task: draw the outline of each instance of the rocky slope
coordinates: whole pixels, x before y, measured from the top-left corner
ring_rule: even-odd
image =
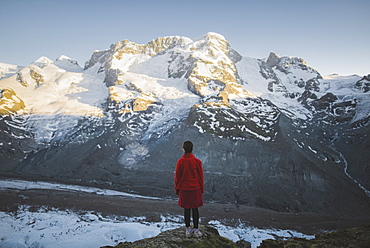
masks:
[[[317,235],[314,239],[310,240],[297,238],[289,239],[284,241],[282,240],[264,240],[259,247],[262,248],[269,248],[300,247],[304,248],[315,247],[336,248],[343,247],[361,248],[370,246],[370,225],[356,228],[342,230],[335,232],[330,232],[322,234]]]
[[[103,51],[95,51],[83,69],[69,57],[62,56],[55,61],[42,57],[28,66],[20,67],[1,64],[0,95],[0,154],[2,175],[94,185],[152,196],[173,197],[173,174],[175,163],[181,155],[181,145],[184,140],[192,140],[195,145],[195,155],[204,162],[206,189],[205,200],[243,204],[281,211],[322,213],[342,215],[368,216],[370,209],[369,140],[370,101],[368,87],[369,77],[332,75],[325,78],[301,58],[280,57],[272,52],[266,60],[243,57],[234,50],[222,35],[209,33],[196,40],[175,36],[159,38],[143,45],[124,40]]]
[[[251,243],[244,241],[239,241],[235,243],[230,240],[219,235],[217,230],[209,226],[202,226],[201,229],[203,236],[199,238],[192,237],[190,238],[185,238],[185,228],[181,227],[176,229],[166,231],[161,233],[155,237],[141,240],[134,242],[124,242],[114,247],[117,248],[151,247],[172,248],[193,247],[222,248],[226,247],[233,248],[246,248],[251,247]]]
[[[235,243],[219,235],[217,230],[209,226],[203,226],[202,230],[204,234],[202,238],[185,238],[184,236],[185,228],[183,227],[163,232],[158,235],[158,236],[141,240],[134,242],[124,242],[114,247],[116,248],[145,247],[177,247],[181,248],[190,247],[231,247],[237,247],[244,248],[251,247],[251,243],[241,240]],[[349,247],[358,248],[369,247],[370,243],[370,225],[356,228],[346,229],[334,232],[330,232],[316,235],[314,239],[309,240],[302,238],[294,238],[283,240],[278,238],[275,240],[270,239],[262,241],[258,248],[269,248],[300,247],[304,248],[315,247],[324,247],[328,248]]]

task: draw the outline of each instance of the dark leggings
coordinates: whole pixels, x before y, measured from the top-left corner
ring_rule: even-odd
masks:
[[[194,228],[198,228],[199,222],[199,212],[198,208],[196,208],[188,209],[184,208],[184,215],[186,227],[189,227],[190,225],[190,221],[191,213],[192,211],[192,215]]]

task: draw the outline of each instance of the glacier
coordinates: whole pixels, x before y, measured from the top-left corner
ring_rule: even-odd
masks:
[[[209,201],[245,204],[279,211],[333,213],[348,215],[368,216],[369,196],[369,156],[367,152],[370,115],[368,76],[352,75],[348,76],[334,75],[323,76],[301,58],[278,55],[272,52],[267,58],[251,58],[240,55],[221,34],[209,33],[194,40],[186,37],[174,36],[161,37],[144,44],[123,40],[102,51],[95,51],[83,67],[64,54],[54,61],[42,56],[26,67],[0,63],[0,143],[1,175],[8,177],[32,178],[36,180],[62,181],[155,197],[173,198],[172,181],[174,166],[181,153],[181,143],[189,138],[195,145],[195,153],[204,163],[206,186],[205,200]]]

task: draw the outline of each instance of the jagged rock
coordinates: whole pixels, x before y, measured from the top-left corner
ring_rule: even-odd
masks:
[[[21,83],[21,85],[27,87],[28,85],[28,84],[25,80],[22,74],[23,73],[19,71],[17,74],[16,79],[17,81]]]
[[[269,56],[266,62],[268,66],[272,68],[272,67],[276,66],[279,62],[280,57],[275,53],[271,52],[269,55]]]
[[[143,239],[135,242],[123,242],[113,248],[132,248],[136,247],[145,248],[185,248],[189,247],[200,248],[202,247],[207,248],[247,248],[251,247],[250,243],[245,241],[235,243],[232,241],[219,235],[218,231],[214,228],[209,226],[201,226],[200,229],[203,235],[202,237],[196,238],[195,237],[187,238],[185,236],[185,227],[181,227],[176,229],[166,231],[161,233],[155,237]],[[103,248],[107,248],[111,246],[106,246]]]
[[[191,72],[194,68],[196,59],[194,57],[190,56],[186,58],[185,56],[180,53],[172,51],[170,58],[171,59],[167,62],[169,63],[168,70],[168,77],[171,78],[179,78],[183,77],[188,78]]]
[[[357,82],[356,81],[355,88],[356,88],[364,92],[365,93],[369,91],[370,91],[370,74],[366,76],[365,76],[360,80]]]
[[[211,133],[219,137],[237,140],[248,138],[258,138],[264,140],[271,140],[275,137],[276,131],[274,126],[280,114],[278,110],[271,102],[255,98],[249,98],[230,101],[231,106],[217,103],[205,103],[201,105],[195,105],[191,110],[187,119],[189,125],[197,127],[200,133]],[[264,110],[262,113],[256,106],[263,106]],[[213,125],[209,122],[214,122],[215,120],[219,124]]]
[[[235,63],[239,62],[242,58],[242,57],[238,52],[233,49],[229,48],[228,57]]]
[[[23,100],[19,98],[13,90],[9,88],[5,89],[0,89],[0,115],[7,115],[15,113],[26,108],[25,104]]]
[[[313,79],[308,80],[306,83],[305,89],[308,90],[312,90],[318,92],[320,91],[320,86],[319,88],[320,83],[317,78],[313,78]]]
[[[86,61],[84,68],[84,70],[86,70],[92,67],[97,63],[99,63],[103,64],[108,58],[109,54],[107,50],[103,51],[95,51],[92,55],[90,59],[91,60]]]
[[[370,225],[361,227],[343,230],[316,235],[314,239],[309,240],[301,238],[294,238],[286,240],[263,240],[259,248],[281,248],[292,247],[309,248],[314,247],[337,248],[361,248],[370,247]]]
[[[356,99],[353,100],[340,102],[338,103],[334,103],[332,107],[331,112],[333,115],[335,119],[335,123],[336,122],[344,123],[352,120],[356,114],[356,112],[355,108],[357,103],[356,104]]]
[[[30,75],[32,79],[34,79],[37,85],[38,85],[39,87],[40,83],[44,82],[44,78],[43,75],[32,69],[30,71]]]
[[[309,103],[313,100],[317,99],[317,95],[316,94],[311,92],[307,90],[305,90],[297,100],[303,104],[306,108],[310,108],[310,107]]]
[[[322,79],[322,77],[319,72],[311,67],[310,68],[302,58],[295,57],[291,57],[283,56],[285,57],[280,57],[276,54],[272,52],[271,52],[267,60],[266,59],[266,64],[271,68],[275,68],[280,71],[286,74],[288,74],[292,73],[290,69],[298,69],[316,74],[316,79]]]

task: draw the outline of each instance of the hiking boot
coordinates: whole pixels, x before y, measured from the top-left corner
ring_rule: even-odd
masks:
[[[191,228],[190,227],[186,227],[186,229],[185,234],[186,238],[190,238],[191,236]]]
[[[195,237],[201,237],[202,235],[202,234],[199,230],[198,228],[194,228],[193,233]]]

